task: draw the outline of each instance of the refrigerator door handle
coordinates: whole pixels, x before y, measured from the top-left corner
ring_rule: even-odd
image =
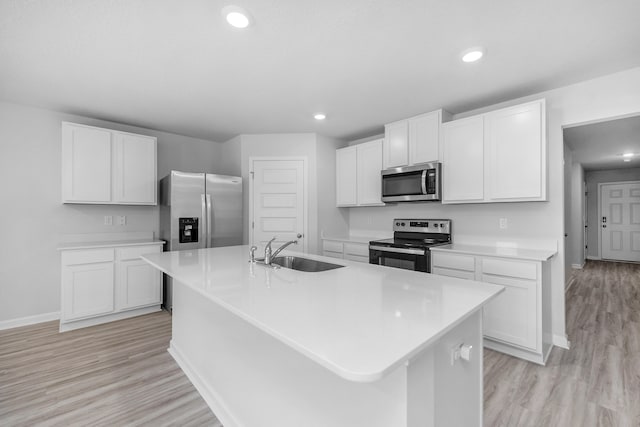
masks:
[[[200,228],[201,239],[205,241],[200,243],[199,247],[203,248],[207,248],[207,243],[206,238],[208,223],[207,225],[206,205],[205,198],[205,194],[201,194],[201,219],[202,223],[199,228]]]
[[[211,240],[212,236],[212,229],[213,223],[212,225],[213,220],[212,215],[212,208],[211,195],[207,193],[206,198],[206,207],[207,211],[206,228],[207,233],[206,240],[206,247],[213,247]]]

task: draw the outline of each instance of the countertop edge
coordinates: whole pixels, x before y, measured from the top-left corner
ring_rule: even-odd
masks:
[[[82,242],[72,243],[66,243],[57,247],[58,251],[100,248],[117,247],[132,246],[155,245],[163,245],[167,242],[163,240],[157,240],[133,240],[111,241]]]
[[[519,248],[514,248],[515,251],[523,251],[526,253],[499,253],[497,248],[493,246],[465,245],[454,245],[448,245],[431,247],[429,251],[436,252],[447,252],[474,255],[527,260],[536,261],[547,261],[557,255],[557,251],[539,249]]]

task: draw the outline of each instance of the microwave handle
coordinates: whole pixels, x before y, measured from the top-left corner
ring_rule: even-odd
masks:
[[[427,194],[426,179],[427,175],[427,171],[425,168],[422,172],[421,178],[422,194],[425,195]]]

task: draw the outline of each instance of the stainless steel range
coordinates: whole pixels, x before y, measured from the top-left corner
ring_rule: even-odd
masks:
[[[445,219],[393,219],[394,238],[369,242],[369,263],[418,271],[431,272],[430,247],[451,244],[451,220]]]

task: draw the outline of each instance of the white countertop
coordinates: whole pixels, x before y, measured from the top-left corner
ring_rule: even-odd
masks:
[[[164,240],[148,239],[133,239],[129,240],[116,240],[94,241],[72,242],[68,242],[62,243],[58,246],[57,250],[68,250],[87,249],[130,246],[153,245],[162,245],[166,242]]]
[[[301,272],[283,268],[275,270],[268,266],[248,263],[249,245],[143,255],[143,259],[228,310],[342,377],[354,381],[367,382],[377,380],[431,344],[501,291],[504,287],[489,284],[307,254],[303,257],[339,264],[347,267],[317,273]]]
[[[486,246],[458,244],[453,244],[441,246],[431,247],[430,251],[435,252],[439,251],[474,255],[489,256],[539,261],[546,261],[556,255],[557,251],[538,249],[531,249],[516,247]]]

